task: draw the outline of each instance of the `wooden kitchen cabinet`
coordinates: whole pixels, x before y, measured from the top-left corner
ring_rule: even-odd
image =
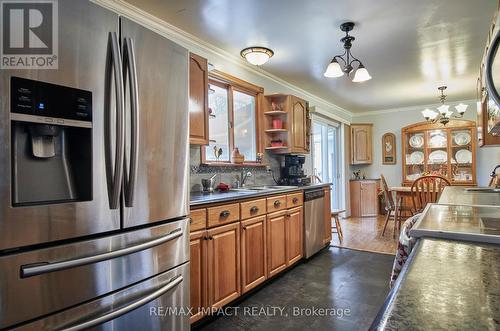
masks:
[[[267,245],[268,267],[268,277],[271,277],[285,269],[287,266],[287,256],[286,251],[287,247],[287,230],[286,219],[287,211],[281,211],[267,215]]]
[[[378,213],[378,196],[379,180],[377,179],[372,180],[366,179],[368,180],[350,180],[350,195],[351,217],[363,217],[376,216]]]
[[[219,308],[230,302],[241,295],[240,278],[240,223],[234,223],[207,230],[208,281],[208,292],[209,306],[215,308]]]
[[[264,142],[265,149],[273,153],[282,154],[292,153],[307,154],[310,152],[310,143],[311,123],[308,102],[292,95],[282,94],[273,94],[264,96],[263,119],[263,133],[265,137]],[[281,127],[276,127],[273,122],[278,121],[282,123]],[[283,145],[275,145],[278,140]]]
[[[190,233],[190,302],[194,312],[190,319],[191,324],[203,317],[203,308],[207,306],[207,286],[206,253],[206,231],[203,230]]]
[[[208,103],[208,63],[206,59],[190,52],[189,77],[189,140],[190,144],[203,145],[209,145],[209,133],[208,120],[209,116]]]
[[[332,239],[332,232],[331,211],[331,191],[330,187],[324,189],[325,196],[324,197],[324,217],[325,237],[323,241],[325,245],[330,243]]]
[[[351,124],[350,131],[351,129],[351,139],[350,143],[351,151],[351,165],[367,164],[371,164],[373,159],[372,154],[372,124]]]
[[[266,225],[266,216],[261,216],[250,219],[241,222],[241,268],[242,288],[241,292],[245,293],[263,282],[267,279],[267,248]]]
[[[286,218],[286,244],[287,242],[286,256],[287,266],[293,264],[302,258],[303,254],[303,207],[296,207],[298,208],[289,209]]]

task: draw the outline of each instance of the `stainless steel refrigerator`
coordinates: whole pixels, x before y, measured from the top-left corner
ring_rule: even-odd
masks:
[[[0,328],[17,328],[31,330],[59,329],[134,330],[183,330],[189,327],[188,318],[180,308],[189,306],[188,168],[188,53],[186,49],[132,21],[86,0],[58,1],[58,69],[0,70]]]

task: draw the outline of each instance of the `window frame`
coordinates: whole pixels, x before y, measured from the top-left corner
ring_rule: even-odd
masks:
[[[255,129],[256,151],[258,153],[263,153],[261,125],[261,109],[263,98],[264,89],[256,85],[247,82],[230,75],[221,72],[213,69],[209,74],[209,83],[228,90],[228,112],[229,154],[229,161],[212,161],[206,159],[206,146],[201,147],[201,164],[213,166],[267,166],[264,162],[260,163],[253,161],[244,161],[244,163],[240,164],[231,163],[231,154],[234,147],[234,108],[233,95],[234,91],[247,94],[255,97],[255,120],[256,118]],[[210,131],[208,135],[210,136]]]

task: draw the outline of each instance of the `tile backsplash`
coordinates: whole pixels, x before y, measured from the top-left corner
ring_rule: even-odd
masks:
[[[237,166],[217,167],[201,165],[201,155],[200,146],[192,145],[190,147],[190,192],[199,192],[202,190],[201,183],[201,179],[210,177],[217,172],[216,183],[222,182],[233,186],[237,178],[239,179],[242,171],[246,172],[250,171],[253,175],[248,178],[246,183],[252,185],[271,185],[275,184],[271,172],[263,167],[241,167]],[[279,180],[280,174],[280,166],[282,157],[266,153],[265,156],[265,161],[268,163],[269,167],[274,173],[275,178]]]

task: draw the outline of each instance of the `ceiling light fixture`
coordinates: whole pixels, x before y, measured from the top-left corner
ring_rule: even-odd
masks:
[[[346,22],[340,25],[340,29],[346,33],[346,34],[340,41],[344,43],[344,48],[345,50],[343,54],[334,56],[323,75],[328,78],[339,77],[345,75],[349,76],[354,69],[353,64],[357,61],[358,66],[354,73],[353,82],[363,82],[371,79],[372,78],[364,66],[361,61],[360,61],[352,55],[350,50],[352,46],[352,41],[356,40],[354,37],[349,35],[349,31],[353,30],[355,24],[352,22]],[[340,60],[343,66],[341,66],[339,62]]]
[[[462,118],[467,109],[467,105],[461,103],[455,106],[457,113],[458,114],[454,114],[454,112],[449,110],[449,105],[445,105],[446,96],[443,91],[447,89],[447,86],[441,86],[437,89],[442,93],[439,97],[440,103],[441,101],[441,106],[437,107],[437,112],[433,110],[426,109],[421,112],[425,119],[431,123],[435,123],[439,121],[441,124],[445,125],[449,122],[451,118]]]
[[[274,54],[274,53],[271,49],[264,47],[250,47],[243,49],[240,53],[240,55],[244,58],[250,63],[258,66],[262,65],[268,61]]]

